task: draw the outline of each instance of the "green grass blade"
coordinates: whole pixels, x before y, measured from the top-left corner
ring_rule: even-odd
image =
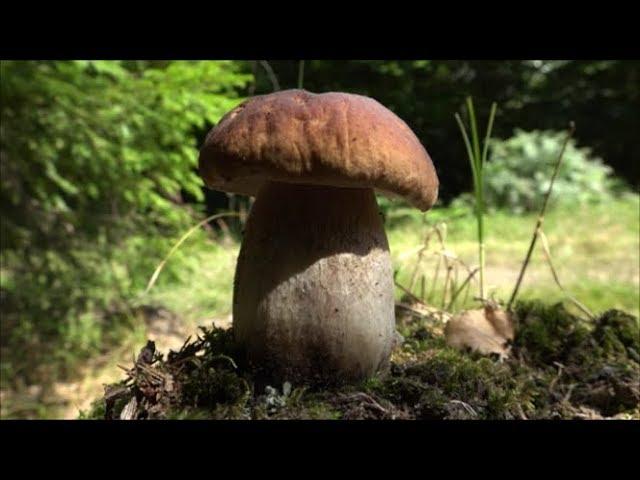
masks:
[[[492,131],[494,119],[497,107],[497,103],[493,102],[491,108],[486,134],[483,147],[482,160],[481,162],[483,167],[486,162],[488,151],[488,146]]]
[[[476,167],[480,173],[480,179],[481,177],[481,172],[478,166],[481,159],[480,152],[479,139],[477,129],[477,124],[472,99],[471,97],[467,97],[467,106],[469,114],[470,120],[471,131],[473,146],[474,160],[476,164]]]
[[[471,134],[470,140],[458,113],[455,116],[461,130],[471,165],[474,183],[474,190],[476,211],[479,258],[479,281],[480,297],[484,299],[484,265],[485,261],[484,240],[484,167],[487,157],[489,140],[493,126],[493,122],[497,106],[495,101],[492,106],[482,153],[480,153],[480,144],[476,117],[472,99],[470,96],[466,98],[466,104],[468,112]]]
[[[455,117],[461,131],[467,151],[472,170],[473,179],[474,185],[474,190],[477,190],[477,186],[478,174],[474,160],[472,149],[466,130],[459,115],[456,112]]]

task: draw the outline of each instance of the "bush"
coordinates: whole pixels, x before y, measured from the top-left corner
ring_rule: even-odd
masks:
[[[487,206],[507,209],[517,213],[535,211],[540,207],[544,194],[548,189],[553,169],[566,135],[564,132],[538,131],[527,132],[516,129],[514,136],[505,140],[493,140],[491,147],[491,157],[485,168],[485,191]],[[551,202],[571,202],[584,203],[604,201],[620,190],[621,186],[611,175],[613,170],[603,163],[601,159],[593,157],[589,148],[578,148],[574,139],[570,139],[565,151],[561,167],[555,182]]]
[[[72,368],[73,360],[107,347],[124,328],[132,329],[127,314],[136,295],[143,290],[148,277],[180,233],[193,224],[196,211],[185,204],[185,198],[203,199],[202,186],[196,167],[200,138],[223,114],[242,100],[240,95],[249,78],[235,62],[147,61],[3,61],[1,65],[0,112],[0,151],[2,170],[0,185],[0,215],[2,219],[0,287],[2,315],[2,364],[3,382],[16,374],[34,382],[39,375],[53,381],[57,374]],[[171,267],[165,273],[167,279],[172,276]],[[172,263],[178,266],[180,255]]]

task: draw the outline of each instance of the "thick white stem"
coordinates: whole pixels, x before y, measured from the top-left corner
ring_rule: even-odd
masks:
[[[372,189],[354,189],[269,183],[260,191],[249,215],[237,267],[234,291],[233,320],[236,341],[245,351],[251,365],[274,379],[332,382],[354,381],[368,377],[378,370],[387,366],[395,337],[394,294],[393,275],[387,240]]]

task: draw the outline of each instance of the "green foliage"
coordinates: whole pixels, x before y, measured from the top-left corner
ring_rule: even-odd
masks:
[[[208,128],[241,100],[240,94],[249,78],[234,62],[138,61],[2,61],[0,149],[2,172],[0,187],[0,213],[3,223],[0,245],[2,263],[3,335],[3,369],[37,376],[32,366],[21,361],[21,355],[40,359],[52,354],[64,364],[70,364],[69,355],[82,355],[109,345],[109,337],[117,335],[119,323],[127,328],[127,320],[112,325],[114,309],[125,312],[177,235],[193,222],[195,211],[184,206],[185,199],[203,200],[202,183],[196,171],[199,141]],[[171,260],[176,266],[180,257]],[[164,275],[172,276],[171,268]]]
[[[202,199],[201,182],[195,171],[198,145],[195,132],[205,129],[239,101],[235,90],[243,85],[247,77],[236,72],[233,64],[226,62],[171,62],[167,63],[83,62],[3,62],[1,95],[2,109],[2,215],[5,222],[2,239],[2,249],[13,248],[45,238],[49,245],[52,231],[58,231],[63,239],[76,235],[79,227],[88,235],[99,235],[99,227],[112,224],[123,219],[167,227],[183,224],[186,219],[185,211],[174,207],[182,190],[198,199]]]
[[[552,171],[566,134],[562,132],[537,131],[527,132],[517,129],[512,137],[502,141],[493,141],[491,159],[486,166],[485,178],[487,203],[493,207],[506,208],[517,213],[533,211],[539,209],[544,195],[548,189]],[[611,177],[612,169],[598,158],[593,157],[589,148],[578,148],[574,140],[570,140],[563,157],[563,161],[554,185],[554,192],[549,202],[594,203],[609,199],[621,186]]]

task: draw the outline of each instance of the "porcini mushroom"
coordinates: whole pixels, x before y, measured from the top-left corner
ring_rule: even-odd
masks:
[[[427,211],[437,200],[438,179],[430,157],[413,132],[399,117],[370,97],[343,93],[314,94],[303,90],[288,90],[249,99],[225,115],[209,133],[199,157],[199,171],[209,188],[256,197],[247,221],[236,270],[233,299],[233,329],[236,342],[245,350],[248,362],[273,379],[334,382],[353,381],[365,378],[387,365],[395,339],[394,286],[388,243],[373,191],[404,198],[420,210]]]

